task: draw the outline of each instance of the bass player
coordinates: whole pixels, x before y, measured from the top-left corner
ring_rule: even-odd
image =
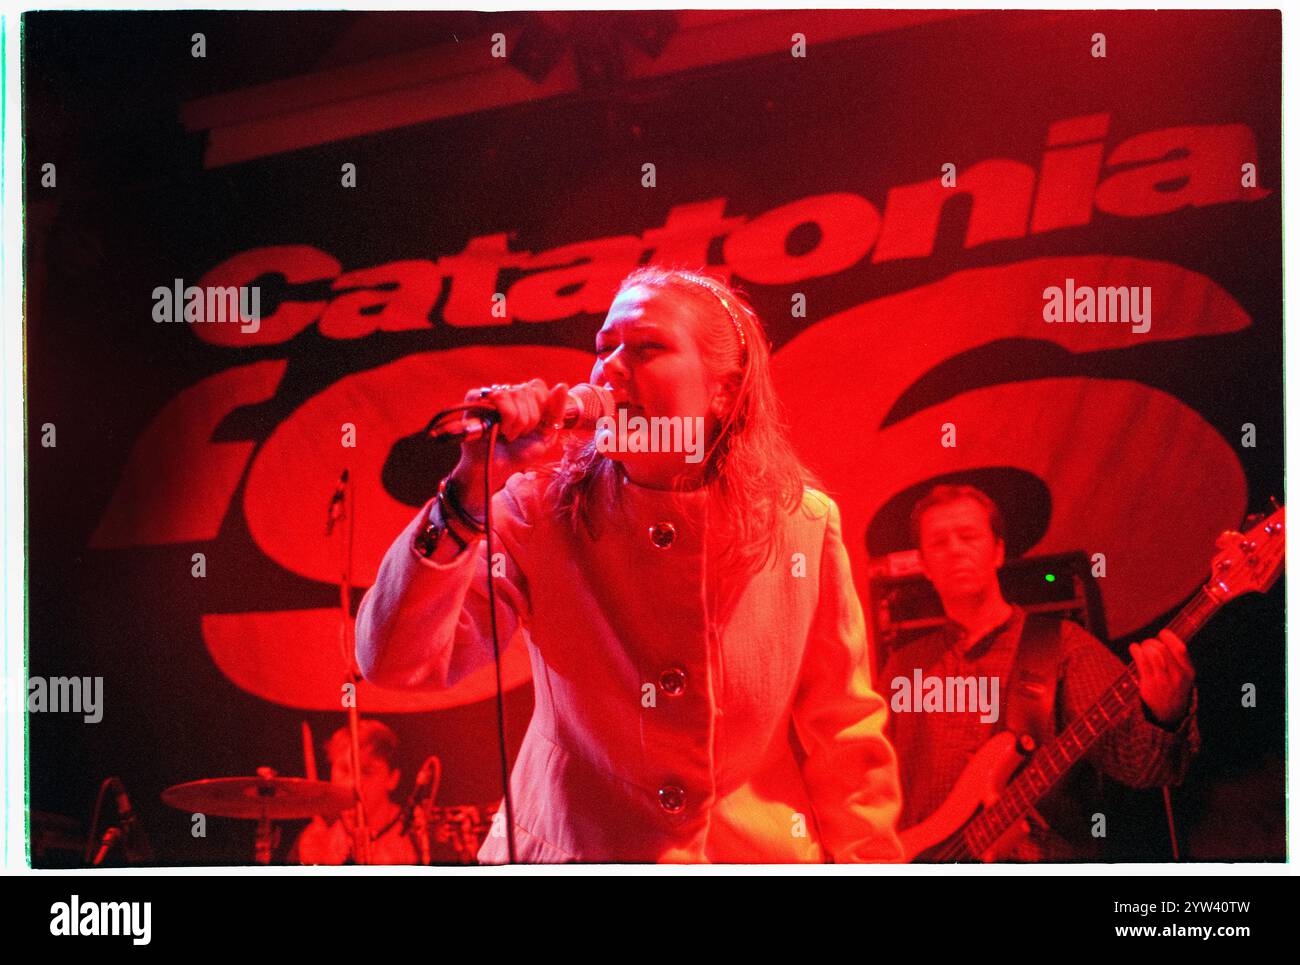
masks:
[[[904,795],[900,831],[921,823],[941,808],[976,752],[996,733],[1009,728],[1040,745],[1089,708],[1125,670],[1113,652],[1076,623],[1036,616],[1028,619],[1023,609],[1004,600],[997,575],[1005,554],[1002,519],[996,503],[973,486],[935,486],[913,509],[911,523],[923,570],[940,597],[946,618],[945,626],[903,646],[889,656],[880,679],[882,692],[897,680],[983,680],[985,691],[1002,696],[998,714],[981,713],[979,707],[946,707],[941,699],[919,707],[915,702],[893,701],[889,729],[899,760]],[[1139,673],[1141,701],[1093,747],[1084,762],[984,858],[1017,861],[1065,861],[1098,860],[1103,826],[1096,808],[1101,773],[1135,789],[1180,783],[1199,745],[1193,668],[1182,640],[1166,629],[1159,636],[1129,647]]]

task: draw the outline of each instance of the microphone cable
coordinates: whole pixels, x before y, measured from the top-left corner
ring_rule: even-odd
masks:
[[[448,417],[456,414],[479,415],[489,422],[488,446],[484,472],[485,517],[484,522],[486,542],[488,596],[495,675],[495,699],[499,755],[503,793],[503,804],[507,843],[508,861],[512,864],[518,863],[514,829],[514,812],[506,747],[506,733],[500,646],[498,632],[492,559],[493,553],[491,467],[493,452],[499,431],[499,414],[495,408],[469,403],[445,409],[434,415],[421,433],[426,436]]]

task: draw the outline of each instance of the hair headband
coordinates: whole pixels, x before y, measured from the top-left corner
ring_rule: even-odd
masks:
[[[707,289],[718,299],[726,311],[735,328],[740,343],[742,362],[747,358],[747,341],[737,311],[725,292],[712,283],[697,275],[685,273],[679,273],[677,277],[690,281]]]

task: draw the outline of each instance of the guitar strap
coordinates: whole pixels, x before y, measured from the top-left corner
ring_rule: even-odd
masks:
[[[1038,747],[1054,738],[1056,686],[1061,655],[1061,627],[1059,618],[1037,615],[1027,615],[1010,676],[1005,719],[1007,729],[1017,736],[1029,735]]]

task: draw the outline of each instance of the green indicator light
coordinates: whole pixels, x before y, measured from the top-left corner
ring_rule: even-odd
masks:
[[[1055,581],[1056,578],[1054,574],[1049,573],[1045,575],[1045,580],[1050,583]]]

